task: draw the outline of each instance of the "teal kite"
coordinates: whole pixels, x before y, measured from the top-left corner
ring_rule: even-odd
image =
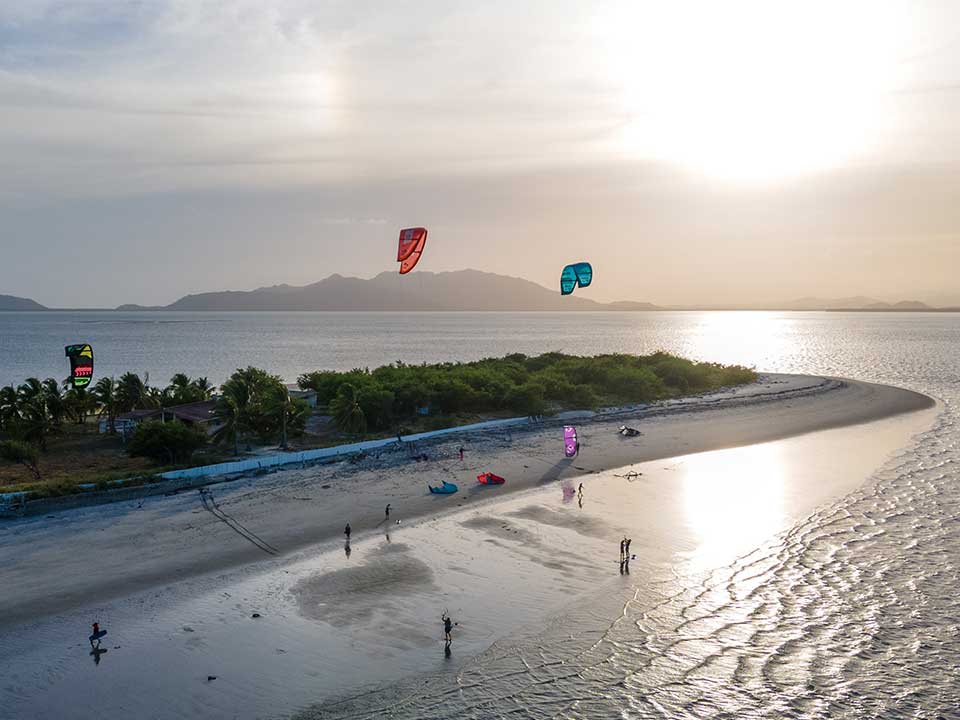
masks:
[[[566,266],[561,273],[560,282],[561,295],[569,295],[578,287],[582,288],[587,287],[591,284],[593,276],[593,271],[590,264],[586,262],[581,262],[572,264]]]

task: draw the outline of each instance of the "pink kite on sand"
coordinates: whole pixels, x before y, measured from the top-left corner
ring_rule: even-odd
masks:
[[[566,457],[573,457],[577,455],[579,451],[579,445],[576,428],[568,425],[563,427],[564,437],[564,448]]]

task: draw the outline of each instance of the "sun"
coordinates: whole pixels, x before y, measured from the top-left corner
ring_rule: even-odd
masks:
[[[897,86],[909,13],[905,3],[752,0],[704,1],[680,0],[667,3],[627,1],[608,6],[595,25],[602,73],[626,120],[613,141],[621,151],[674,164],[705,175],[732,181],[765,181],[842,165],[873,149],[891,127],[891,90]]]

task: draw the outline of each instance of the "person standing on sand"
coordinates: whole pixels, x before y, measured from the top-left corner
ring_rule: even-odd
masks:
[[[582,497],[583,493],[583,483],[581,482],[578,487],[578,496]]]
[[[389,520],[390,514],[391,506],[389,503],[386,505],[385,512],[385,520]]]
[[[445,613],[442,617],[442,620],[444,625],[445,641],[448,647],[452,640],[452,635],[451,635],[453,623],[451,617]]]
[[[629,562],[630,556],[630,545],[632,541],[632,538],[627,538],[626,540],[625,551],[627,562]]]
[[[461,445],[459,448],[459,458],[461,462],[464,460],[464,449]]]
[[[344,530],[344,533],[348,542],[349,542],[351,534],[351,527],[349,523],[347,523]]]
[[[626,542],[625,538],[620,541],[620,557],[621,563],[624,559]]]

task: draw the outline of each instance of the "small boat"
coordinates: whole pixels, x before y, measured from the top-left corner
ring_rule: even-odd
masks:
[[[429,491],[433,494],[451,494],[457,492],[459,487],[455,484],[445,481],[441,486],[432,486],[428,484]]]
[[[505,479],[492,473],[489,472],[478,475],[477,478],[479,483],[489,485],[497,485],[505,483]]]

